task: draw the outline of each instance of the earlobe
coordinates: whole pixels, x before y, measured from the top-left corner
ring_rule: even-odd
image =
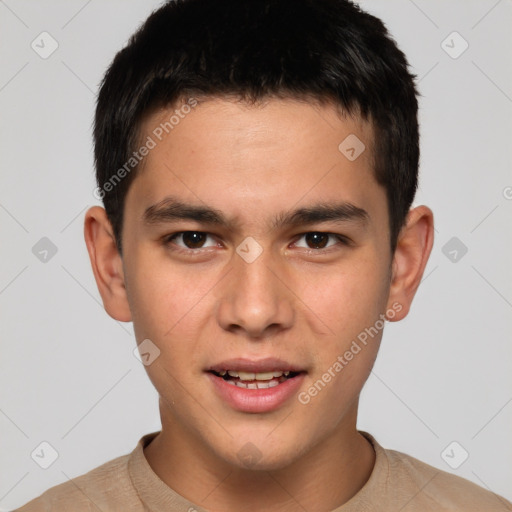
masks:
[[[116,245],[112,227],[103,208],[96,206],[87,211],[84,224],[84,235],[95,279],[106,311],[114,319],[125,322],[131,321],[131,315],[126,293],[122,260]]]
[[[401,305],[401,310],[389,321],[397,321],[402,319],[408,314],[412,301],[420,283],[432,249],[434,234],[433,213],[427,206],[419,206],[409,211],[406,223],[399,235],[392,263],[392,276],[388,304],[388,308],[397,303]]]

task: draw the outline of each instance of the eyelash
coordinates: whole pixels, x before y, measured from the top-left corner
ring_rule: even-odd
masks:
[[[196,233],[213,237],[210,233],[199,231],[189,231],[182,231],[167,235],[163,239],[163,245],[168,246],[175,245],[170,249],[177,252],[189,254],[199,253],[201,250],[210,249],[213,247],[185,248],[177,245],[173,243],[173,240],[186,233]],[[328,232],[316,231],[311,231],[300,234],[294,243],[296,243],[307,235],[310,234],[314,234],[327,235],[336,239],[342,246],[351,246],[352,242],[349,238],[343,235]],[[325,248],[305,248],[307,253],[320,253],[330,250],[338,244],[334,244]]]

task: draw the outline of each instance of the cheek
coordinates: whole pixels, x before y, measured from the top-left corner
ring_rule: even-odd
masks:
[[[331,268],[326,271],[309,276],[303,280],[300,289],[305,305],[323,321],[332,337],[338,340],[346,340],[357,336],[360,331],[374,324],[386,307],[389,290],[389,285],[386,268],[380,262],[365,260],[362,256],[357,262],[354,258],[353,264],[341,265],[336,269]]]
[[[213,276],[209,277],[208,272],[201,272],[194,268],[184,266],[177,268],[170,263],[164,256],[154,260],[139,258],[134,258],[130,263],[127,293],[133,317],[134,329],[140,332],[141,336],[163,340],[183,331],[194,320],[199,321],[197,316],[202,307],[201,302],[208,294],[213,285]]]
[[[378,352],[384,326],[381,316],[385,311],[389,287],[386,268],[374,258],[370,262],[361,257],[358,262],[330,273],[322,279],[316,279],[316,285],[310,282],[311,309],[322,318],[323,323],[329,327],[329,333],[314,348],[315,368],[305,400],[312,400],[312,409],[326,403],[331,404],[328,415],[330,422],[337,422],[342,416],[348,405],[359,395],[360,391],[369,375]]]
[[[211,291],[215,284],[215,276],[183,265],[179,270],[165,258],[143,262],[142,258],[131,262],[136,272],[130,274],[129,286],[127,288],[135,335],[138,342],[149,339],[157,346],[160,352],[155,362],[145,368],[156,389],[169,400],[180,397],[184,385],[193,388],[198,369],[202,367],[201,356],[210,347],[200,345],[204,336],[199,335],[210,328],[205,324],[212,321],[212,315],[208,313],[212,306]]]

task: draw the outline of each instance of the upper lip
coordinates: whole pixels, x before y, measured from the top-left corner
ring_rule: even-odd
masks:
[[[233,358],[215,364],[207,368],[206,371],[213,372],[218,372],[230,370],[235,371],[258,373],[277,371],[302,372],[303,368],[280,359],[274,358],[267,358],[254,360],[243,358]]]

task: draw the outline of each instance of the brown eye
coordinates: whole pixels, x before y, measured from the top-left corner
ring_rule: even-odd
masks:
[[[182,249],[201,249],[203,248],[214,247],[216,243],[212,236],[208,233],[196,231],[186,231],[182,232],[176,233],[166,238],[165,241],[166,245],[174,245]]]
[[[206,233],[191,231],[187,231],[182,234],[183,243],[184,243],[186,247],[193,249],[194,248],[201,248],[207,238],[207,234]]]
[[[329,241],[331,235],[327,233],[317,232],[306,233],[305,238],[307,245],[311,248],[318,249],[325,248]]]
[[[306,249],[318,250],[319,252],[324,249],[328,249],[337,246],[350,246],[350,239],[343,235],[325,232],[309,232],[301,235],[299,239],[294,244],[295,247]]]

